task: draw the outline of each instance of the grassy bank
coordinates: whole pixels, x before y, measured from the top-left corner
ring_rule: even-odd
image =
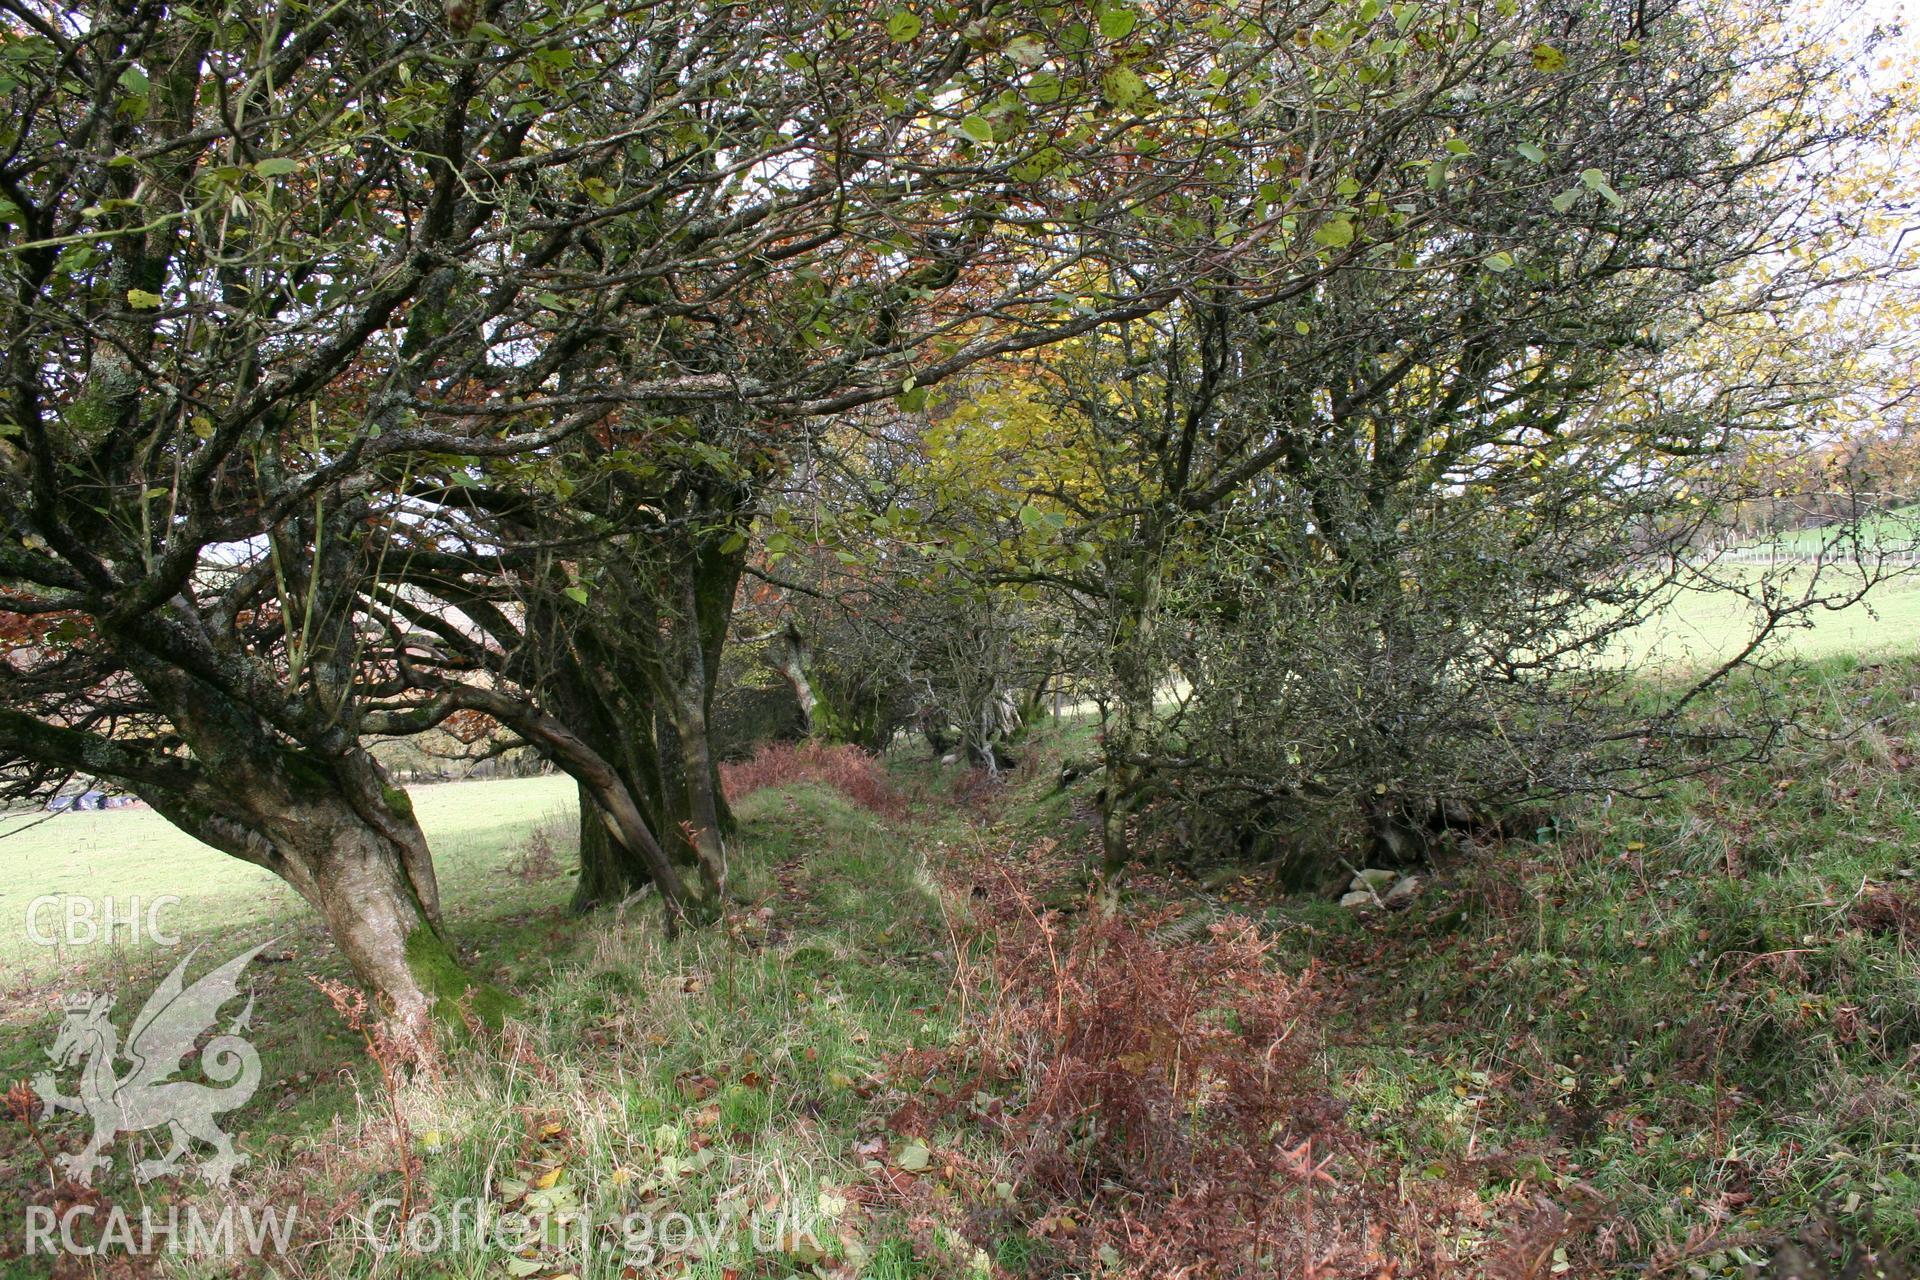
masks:
[[[1920,1084],[1913,1071],[1920,1043],[1920,667],[1910,659],[1868,665],[1840,658],[1787,679],[1800,737],[1767,766],[1698,778],[1655,803],[1614,805],[1576,816],[1533,844],[1465,853],[1406,916],[1353,918],[1322,910],[1297,913],[1302,947],[1346,972],[1344,1014],[1328,1058],[1354,1105],[1353,1123],[1387,1138],[1415,1168],[1436,1167],[1485,1189],[1508,1177],[1530,1181],[1568,1209],[1568,1238],[1592,1265],[1665,1255],[1728,1276],[1813,1220],[1834,1218],[1844,1234],[1913,1246],[1920,1237]]]
[[[1408,910],[1352,912],[1326,900],[1268,897],[1258,876],[1214,881],[1214,892],[1184,882],[1135,881],[1139,911],[1156,901],[1184,914],[1183,937],[1209,920],[1250,913],[1271,936],[1281,971],[1317,967],[1329,996],[1318,1066],[1360,1151],[1343,1175],[1381,1189],[1417,1187],[1428,1216],[1443,1201],[1451,1239],[1420,1244],[1452,1255],[1439,1271],[1512,1266],[1515,1247],[1575,1274],[1748,1275],[1790,1240],[1864,1239],[1911,1251],[1920,1239],[1920,761],[1920,664],[1910,657],[1870,663],[1844,657],[1747,683],[1746,698],[1783,698],[1799,731],[1773,761],[1675,784],[1661,799],[1566,810],[1534,840],[1461,845],[1424,873],[1425,886]],[[1054,800],[1034,811],[1049,826],[1063,819]]]
[[[449,915],[469,962],[526,999],[524,1020],[388,1087],[374,1051],[309,980],[341,976],[298,906],[237,862],[171,847],[149,814],[109,812],[47,823],[34,860],[10,859],[7,907],[68,883],[185,897],[169,924],[214,955],[281,938],[259,973],[253,1029],[267,1081],[231,1126],[250,1155],[233,1202],[294,1207],[298,1221],[274,1273],[322,1276],[840,1278],[1161,1275],[1180,1257],[1286,1276],[1619,1275],[1743,1276],[1796,1239],[1920,1240],[1920,1012],[1920,660],[1829,660],[1749,691],[1786,699],[1802,732],[1769,765],[1702,776],[1653,801],[1568,809],[1531,839],[1450,850],[1405,911],[1352,912],[1321,898],[1273,895],[1259,872],[1133,878],[1112,918],[1079,891],[1090,785],[1057,791],[1052,762],[1085,751],[1086,726],[1042,729],[1016,775],[993,784],[904,749],[889,774],[844,760],[761,772],[805,779],[745,795],[736,850],[743,902],[723,927],[667,940],[644,905],[581,922],[567,916],[567,787],[552,780],[422,789],[416,801],[445,866]],[[5,1080],[40,1070],[64,990],[114,986],[124,1022],[177,952],[122,947],[27,953],[1,1004]],[[10,1123],[0,1157],[0,1211],[12,1245],[27,1206],[61,1199],[24,1130]],[[158,1143],[123,1136],[99,1205],[223,1204],[195,1183],[135,1187],[126,1171]],[[251,1259],[58,1260],[56,1274],[262,1274]],[[466,1233],[389,1253],[401,1202]],[[66,1116],[40,1133],[53,1150],[78,1148],[85,1127]],[[535,1240],[472,1230],[527,1214],[546,1231]],[[44,1276],[50,1263],[15,1253],[0,1274]]]

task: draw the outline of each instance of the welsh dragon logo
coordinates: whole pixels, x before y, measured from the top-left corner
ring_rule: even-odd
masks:
[[[48,1056],[60,1071],[81,1064],[77,1097],[59,1094],[52,1072],[42,1072],[32,1083],[45,1106],[43,1119],[62,1109],[90,1117],[95,1128],[85,1149],[59,1158],[65,1173],[88,1186],[96,1170],[112,1163],[103,1153],[117,1135],[167,1126],[172,1144],[165,1156],[137,1163],[134,1176],[141,1183],[176,1172],[193,1138],[216,1149],[197,1164],[198,1172],[214,1185],[225,1185],[244,1157],[215,1122],[214,1115],[243,1106],[259,1086],[261,1071],[257,1052],[239,1033],[248,1028],[253,999],[222,1035],[211,1037],[200,1051],[200,1069],[216,1085],[173,1079],[203,1033],[213,1028],[221,1006],[237,996],[240,973],[268,944],[260,944],[186,986],[183,977],[196,948],[179,962],[147,1000],[130,1028],[124,1052],[109,1016],[114,1002],[110,996],[89,994],[65,1000],[66,1018]],[[123,1056],[130,1066],[123,1072],[116,1065]]]

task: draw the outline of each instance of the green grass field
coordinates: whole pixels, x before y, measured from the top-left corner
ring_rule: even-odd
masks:
[[[361,1045],[307,979],[347,976],[310,909],[277,877],[192,841],[150,810],[125,809],[86,813],[11,815],[0,853],[0,1088],[41,1072],[58,1025],[60,997],[81,992],[113,992],[122,1030],[160,978],[188,949],[201,949],[189,977],[257,943],[278,940],[268,954],[282,959],[252,967],[257,1003],[250,1038],[261,1055],[265,1082],[246,1110],[240,1145],[267,1162],[308,1147],[342,1115],[353,1116],[365,1058]],[[473,967],[523,986],[546,978],[556,946],[570,933],[563,907],[572,886],[563,869],[541,879],[505,874],[542,830],[564,852],[572,841],[574,788],[565,778],[531,779],[418,787],[411,792],[434,849],[457,940]],[[130,940],[124,931],[88,945],[39,946],[30,936],[27,915],[34,900],[50,895],[114,899],[117,911],[168,896],[180,900],[160,913],[161,930],[179,936],[179,949]],[[0,1275],[44,1276],[45,1260],[7,1259],[19,1249],[24,1208],[47,1178],[16,1130],[0,1142]],[[36,922],[41,933],[65,931],[61,909],[42,909]],[[108,1193],[132,1194],[123,1158]],[[82,1132],[74,1117],[53,1122],[62,1137]]]
[[[1900,654],[1920,650],[1920,573],[1903,573],[1877,585],[1862,601],[1838,610],[1815,608],[1780,629],[1766,652],[1803,659]],[[1648,623],[1625,636],[1615,649],[1614,660],[1638,667],[1697,669],[1716,665],[1740,651],[1754,635],[1758,622],[1752,603],[1732,592],[1688,591]],[[1805,590],[1806,573],[1789,568],[1777,571],[1790,590]],[[1764,571],[1756,567],[1723,569],[1756,584]],[[1846,570],[1828,569],[1837,595]]]
[[[1306,953],[1350,975],[1330,1064],[1344,1078],[1356,1120],[1418,1166],[1479,1179],[1483,1193],[1529,1180],[1590,1221],[1579,1274],[1668,1249],[1698,1276],[1742,1276],[1804,1222],[1838,1219],[1848,1234],[1911,1246],[1920,1240],[1920,1079],[1920,736],[1920,665],[1911,656],[1871,663],[1841,657],[1762,682],[1764,692],[1785,698],[1802,735],[1764,765],[1715,771],[1672,787],[1664,799],[1571,812],[1537,839],[1440,866],[1432,900],[1404,918],[1357,918],[1317,903],[1280,909]]]
[[[1806,595],[1847,596],[1859,574],[1848,558],[1857,552],[1868,565],[1883,555],[1882,580],[1860,601],[1840,609],[1816,608],[1799,615],[1777,633],[1767,652],[1805,659],[1906,653],[1920,648],[1920,567],[1908,561],[1920,547],[1920,507],[1908,507],[1872,516],[1856,525],[1796,530],[1744,550],[1787,558],[1776,565],[1742,564],[1735,558],[1714,566],[1712,576],[1739,585],[1739,591],[1701,590],[1683,592],[1652,620],[1621,640],[1613,659],[1636,667],[1699,668],[1714,665],[1741,651],[1755,633],[1760,615],[1748,596],[1759,597],[1770,584],[1790,600]],[[1793,557],[1828,560],[1817,576],[1811,566],[1791,563]]]
[[[47,895],[72,895],[92,901],[111,896],[121,908],[170,896],[180,900],[160,913],[161,927],[198,940],[239,923],[250,929],[311,928],[307,907],[286,884],[270,873],[200,844],[148,809],[136,808],[51,815],[33,812],[0,818],[0,971],[27,982],[99,962],[102,951],[112,954],[115,966],[138,965],[152,948],[128,944],[126,931],[117,931],[112,942],[76,948],[42,946],[30,939],[26,916],[32,902]],[[558,777],[416,786],[410,793],[435,853],[437,872],[450,895],[463,896],[482,891],[507,853],[536,826],[554,826],[564,846],[571,838],[576,793],[570,781]],[[38,915],[39,933],[61,932],[61,911],[42,907]]]

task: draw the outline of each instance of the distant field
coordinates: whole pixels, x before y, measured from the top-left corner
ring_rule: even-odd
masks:
[[[1868,554],[1886,555],[1889,578],[1874,588],[1862,602],[1842,610],[1816,609],[1777,635],[1771,653],[1812,660],[1845,655],[1869,656],[1908,653],[1920,647],[1920,563],[1913,563],[1920,550],[1920,504],[1875,514],[1857,523],[1858,537]],[[1625,665],[1679,668],[1703,666],[1724,661],[1748,644],[1756,624],[1755,609],[1739,593],[1723,592],[1686,592],[1658,617],[1626,638],[1612,656]],[[1806,590],[1815,559],[1829,561],[1821,573],[1822,592],[1842,595],[1848,579],[1846,526],[1800,529],[1732,550],[1715,571],[1724,576],[1736,576],[1753,589],[1769,576],[1790,595]],[[1795,567],[1794,560],[1805,560],[1810,567]]]
[[[270,873],[199,844],[150,810],[135,808],[54,815],[17,813],[0,819],[0,971],[15,976],[64,966],[66,948],[40,946],[29,937],[27,915],[30,904],[46,894],[76,895],[96,900],[111,896],[122,908],[134,897],[144,906],[166,894],[181,898],[159,916],[162,928],[193,942],[219,937],[221,928],[240,921],[310,923],[312,915],[291,888]],[[571,780],[558,776],[499,781],[451,783],[410,788],[415,808],[431,844],[443,888],[456,895],[499,864],[503,845],[543,822],[573,822],[575,790]],[[108,949],[130,962],[145,946],[128,947],[123,933]],[[37,918],[42,932],[58,930],[59,911],[44,907]],[[102,949],[90,946],[88,954],[97,959]]]
[[[1914,549],[1916,538],[1920,536],[1920,506],[1909,506],[1890,511],[1877,513],[1857,522],[1862,543],[1894,553],[1905,553]],[[1808,556],[1831,554],[1836,535],[1845,531],[1833,526],[1792,531],[1781,535],[1771,544],[1784,554]]]
[[[1862,602],[1840,611],[1818,609],[1804,616],[1804,622],[1778,634],[1773,652],[1808,659],[1850,655],[1899,654],[1920,649],[1920,573],[1907,573],[1876,586]],[[1725,660],[1747,643],[1757,622],[1749,601],[1732,592],[1688,592],[1654,620],[1637,630],[1616,650],[1615,659],[1629,664],[1665,667],[1698,667]],[[1797,588],[1804,579],[1800,571],[1786,570],[1783,576]],[[1763,570],[1755,568],[1741,571],[1756,581]],[[1830,569],[1837,587],[1841,570]]]

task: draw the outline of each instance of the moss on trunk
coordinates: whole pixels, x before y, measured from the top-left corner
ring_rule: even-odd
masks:
[[[407,966],[421,989],[433,999],[432,1011],[435,1019],[445,1026],[467,1029],[470,1019],[491,1030],[499,1030],[506,1018],[521,1011],[524,1003],[493,984],[473,982],[447,942],[430,927],[421,926],[407,936],[405,950]]]

